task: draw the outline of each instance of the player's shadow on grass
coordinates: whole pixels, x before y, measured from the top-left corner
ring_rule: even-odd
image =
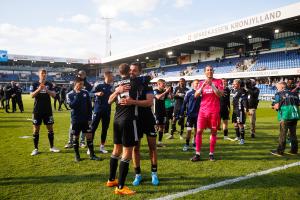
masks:
[[[28,122],[33,122],[30,120],[22,119],[24,120],[17,119],[13,120],[15,119],[11,119],[9,120],[0,120],[1,123],[13,123],[18,122],[16,123],[21,122],[21,123]]]
[[[104,177],[106,175],[98,173],[93,173],[95,174],[81,175],[71,175],[43,176],[36,176],[18,177],[4,178],[0,178],[0,186],[14,185],[33,184],[49,184],[54,183],[52,184],[61,183],[68,183],[87,182],[99,182],[100,177]]]
[[[17,125],[17,127],[14,123],[14,125],[0,125],[0,128],[19,128],[23,127],[28,128],[28,125]]]
[[[16,116],[6,116],[8,115],[0,117],[0,119],[12,118],[17,119],[15,118],[20,118],[25,120],[27,118],[24,116],[21,117],[20,115],[20,117]]]

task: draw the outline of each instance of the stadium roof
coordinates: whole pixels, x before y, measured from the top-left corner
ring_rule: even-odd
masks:
[[[8,59],[14,61],[32,61],[45,62],[67,63],[87,64],[89,63],[89,61],[88,59],[84,59],[68,58],[58,57],[42,56],[38,56],[24,55],[8,54]]]
[[[274,30],[278,29],[282,32],[287,32],[287,31],[299,33],[300,31],[300,2],[298,3],[292,4],[269,11],[217,26],[212,27],[194,32],[162,42],[145,47],[122,53],[122,54],[110,56],[102,59],[102,64],[115,65],[124,62],[130,63],[136,61],[136,58],[143,62],[147,56],[152,60],[155,60],[166,57],[168,51],[172,51],[175,56],[179,56],[182,53],[187,53],[192,54],[196,50],[208,51],[209,47],[227,47],[227,44],[232,42],[237,43],[246,44],[248,35],[252,35],[252,38],[257,38],[274,39]]]

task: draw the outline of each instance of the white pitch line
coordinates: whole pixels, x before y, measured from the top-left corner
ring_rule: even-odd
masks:
[[[157,198],[151,200],[171,200],[193,194],[203,191],[208,190],[219,187],[232,184],[238,182],[249,179],[255,177],[265,175],[274,172],[286,169],[291,167],[300,166],[300,162],[296,162],[290,164],[274,168],[259,172],[252,173],[245,176],[237,177],[239,178],[230,179],[216,183],[204,186],[197,188],[174,194],[168,195],[164,197]]]

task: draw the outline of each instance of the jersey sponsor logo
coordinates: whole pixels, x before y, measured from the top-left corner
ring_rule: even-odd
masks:
[[[206,88],[203,90],[203,94],[204,93],[208,94],[213,93],[213,89],[211,88]]]
[[[125,79],[127,80],[122,80],[114,83],[114,86],[118,86],[124,84],[130,84],[130,79]]]

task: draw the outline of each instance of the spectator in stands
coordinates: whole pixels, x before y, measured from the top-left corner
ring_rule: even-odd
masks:
[[[271,150],[271,154],[279,156],[282,156],[284,153],[286,145],[286,139],[288,131],[289,129],[290,135],[291,149],[289,153],[292,154],[297,154],[298,150],[298,142],[296,134],[297,122],[300,118],[299,103],[299,97],[287,89],[287,85],[285,82],[281,81],[276,86],[278,91],[275,95],[275,99],[272,105],[273,105],[273,109],[277,110],[278,112],[278,118],[280,125],[279,144],[276,150]]]
[[[23,92],[22,88],[18,82],[16,85],[16,101],[18,106],[21,113],[24,112],[24,108],[22,98],[22,92]]]
[[[250,81],[246,81],[246,86],[245,88],[247,92],[248,96],[249,111],[249,115],[251,135],[252,138],[255,138],[255,134],[256,116],[256,111],[259,101],[259,96],[260,90],[254,85],[256,85],[256,81],[253,79],[248,80]]]

